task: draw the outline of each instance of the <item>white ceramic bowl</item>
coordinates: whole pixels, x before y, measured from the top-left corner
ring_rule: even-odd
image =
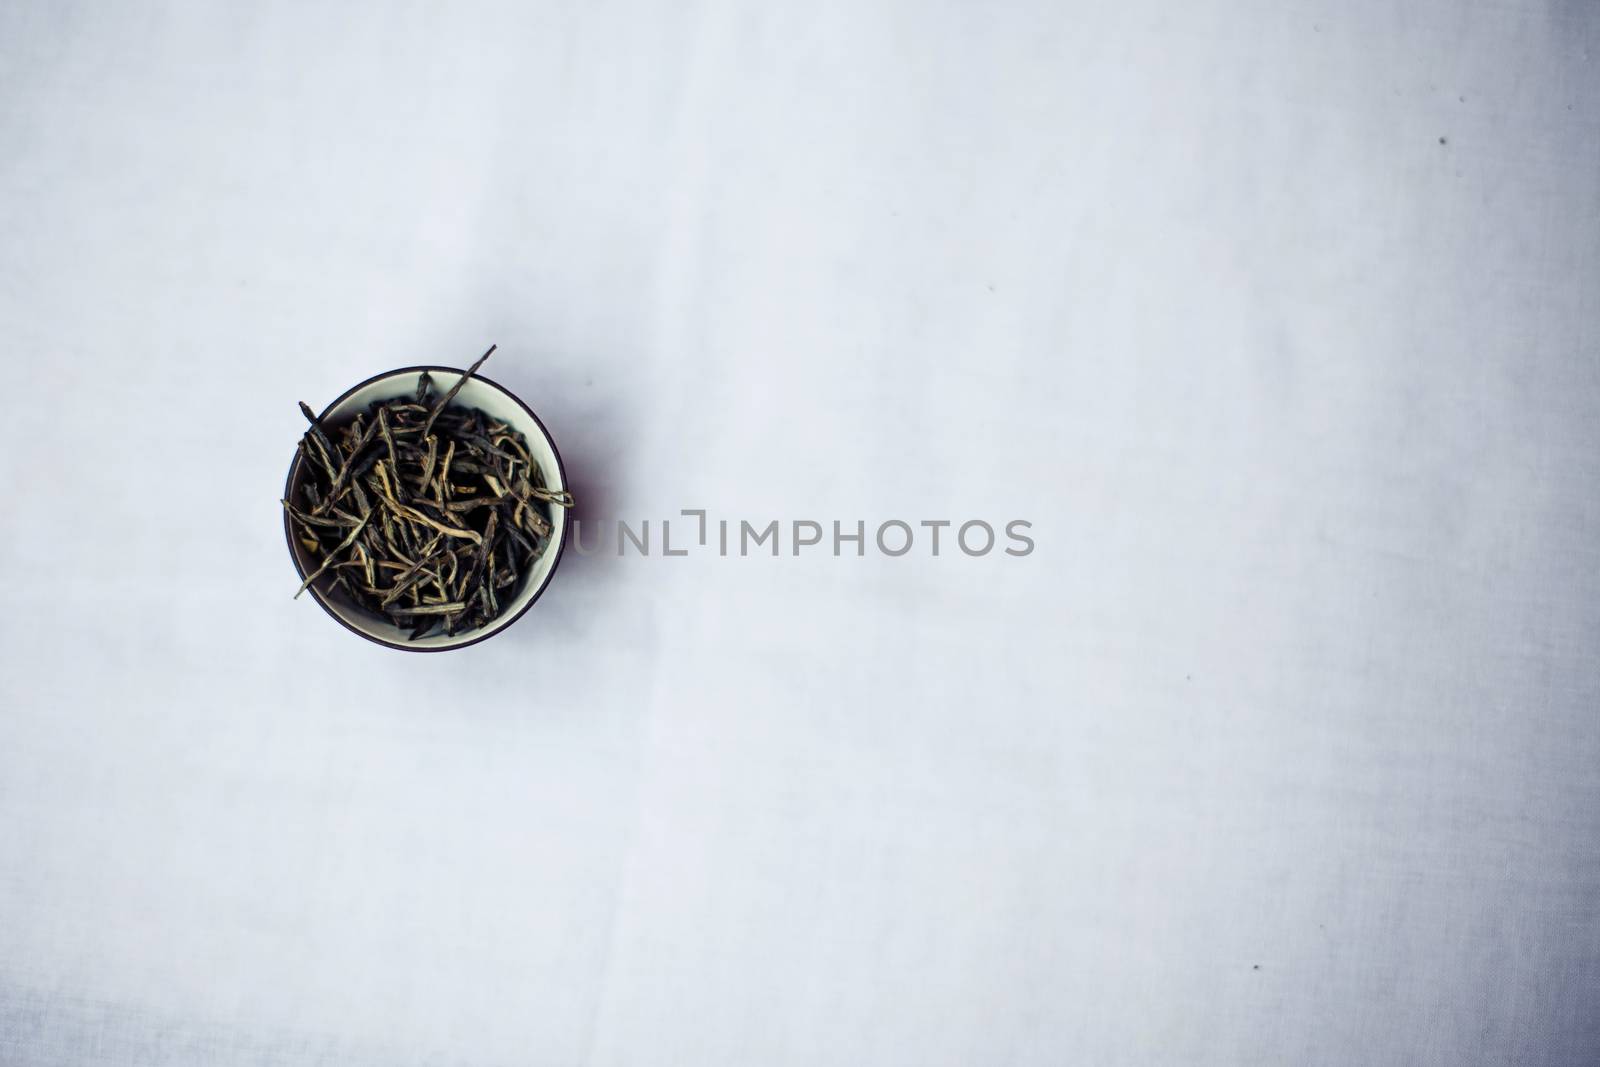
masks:
[[[398,650],[426,652],[443,651],[472,645],[506,629],[533,605],[550,581],[564,547],[568,508],[552,502],[549,507],[552,530],[547,548],[524,575],[519,590],[496,618],[486,625],[447,636],[441,634],[410,640],[408,632],[347,602],[337,591],[325,592],[314,586],[307,591],[331,617],[353,632],[372,641]],[[476,375],[464,384],[453,402],[482,411],[522,433],[549,489],[560,492],[567,489],[564,469],[552,439],[534,412],[512,393],[492,381]],[[319,418],[338,425],[375,402],[415,394],[420,376],[426,370],[432,381],[435,396],[449,390],[465,372],[456,368],[420,365],[386,372],[350,388],[323,411]],[[302,580],[317,564],[295,536],[285,513],[285,532],[291,557]],[[290,469],[284,492],[285,499],[295,500],[301,471],[298,451]]]

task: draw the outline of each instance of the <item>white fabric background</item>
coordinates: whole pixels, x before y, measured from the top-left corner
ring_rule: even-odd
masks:
[[[1593,4],[1242,0],[1022,3],[81,4],[23,0],[0,6],[0,293],[7,443],[0,451],[0,1063],[57,1064],[1585,1064],[1600,1058],[1600,84]],[[692,506],[729,518],[1033,520],[1033,557],[568,558],[541,604],[509,633],[461,654],[410,657],[362,644],[293,592],[276,501],[306,400],[318,405],[372,372],[418,362],[465,363],[495,340],[492,372],[545,416],[590,518],[660,519]]]

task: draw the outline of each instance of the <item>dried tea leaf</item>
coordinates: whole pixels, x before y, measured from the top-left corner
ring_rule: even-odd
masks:
[[[355,605],[402,627],[415,639],[437,632],[453,634],[491,623],[504,610],[551,537],[550,506],[571,506],[571,494],[549,490],[525,438],[506,423],[455,402],[460,390],[496,349],[492,346],[440,397],[427,373],[420,375],[414,393],[374,403],[340,425],[325,425],[303,402],[300,408],[310,424],[298,443],[296,491],[283,503],[294,540],[319,562],[295,596],[324,577]]]

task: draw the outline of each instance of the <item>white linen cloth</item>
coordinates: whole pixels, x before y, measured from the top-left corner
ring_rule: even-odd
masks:
[[[0,453],[0,1063],[51,1065],[1586,1064],[1600,1057],[1600,351],[1600,98],[1595,62],[1600,9],[1581,0],[963,3],[69,4],[24,0],[0,7],[0,284],[7,446]],[[693,507],[733,521],[1031,520],[1035,553],[757,556],[567,556],[543,601],[508,633],[463,653],[411,657],[363,644],[294,591],[276,503],[301,416],[376,371],[423,362],[464,365],[493,340],[502,348],[484,372],[520,393],[550,425],[587,518],[661,521]]]

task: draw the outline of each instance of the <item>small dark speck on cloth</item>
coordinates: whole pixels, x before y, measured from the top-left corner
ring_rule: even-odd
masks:
[[[1252,965],[1252,971],[1260,971],[1261,969],[1260,964]]]
[[[1447,145],[1448,141],[1447,137],[1441,135],[1438,139],[1438,143],[1441,145]]]

